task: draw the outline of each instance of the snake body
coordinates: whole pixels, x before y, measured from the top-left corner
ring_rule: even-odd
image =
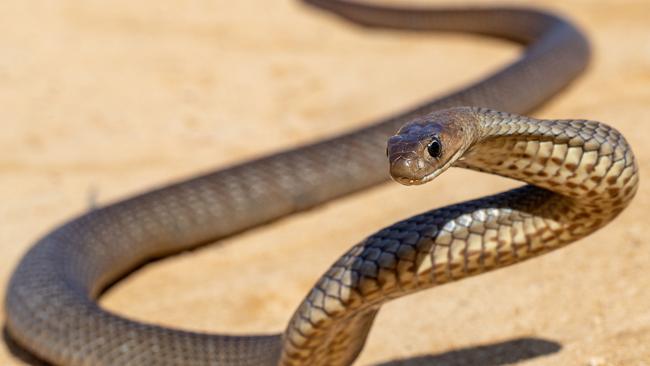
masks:
[[[396,116],[349,133],[231,167],[136,196],[81,215],[44,236],[23,256],[10,281],[5,302],[8,332],[21,346],[53,364],[80,365],[176,364],[181,365],[274,365],[278,364],[341,365],[352,363],[362,347],[380,303],[405,294],[502,266],[551,250],[585,235],[610,221],[632,198],[638,180],[633,155],[619,132],[600,123],[580,121],[541,121],[479,108],[442,109],[466,105],[488,107],[518,113],[526,112],[552,96],[584,69],[589,57],[589,46],[580,32],[567,21],[545,12],[523,9],[409,9],[367,5],[334,0],[310,0],[314,4],[364,26],[423,31],[428,30],[461,31],[506,38],[527,46],[517,61],[469,87]],[[308,294],[283,334],[236,336],[185,331],[136,322],[102,309],[95,301],[103,288],[147,260],[192,248],[368,187],[386,181],[386,140],[408,121],[388,145],[391,171],[396,180],[410,184],[430,179],[452,165],[504,175],[535,185],[421,214],[382,230],[354,247],[335,263]],[[434,134],[442,144],[442,159],[425,158],[421,149]]]

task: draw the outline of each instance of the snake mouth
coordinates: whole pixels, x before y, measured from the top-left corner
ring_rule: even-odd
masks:
[[[402,177],[393,177],[394,180],[399,183],[403,185],[410,186],[421,185],[426,183],[432,180],[438,176],[445,169],[439,169],[429,174],[424,176],[421,178],[417,179]]]
[[[421,179],[412,179],[400,177],[394,178],[396,177],[392,178],[397,182],[403,185],[409,186],[414,185],[420,185],[424,183]]]
[[[410,186],[421,185],[426,183],[432,180],[438,176],[445,169],[439,169],[420,178],[416,178],[400,176],[392,176],[393,180],[403,185]]]

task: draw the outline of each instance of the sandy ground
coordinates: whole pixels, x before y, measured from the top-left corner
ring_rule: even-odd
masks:
[[[175,179],[339,132],[464,84],[513,59],[519,48],[505,42],[461,35],[420,35],[365,31],[291,1],[118,1],[82,0],[37,1],[0,1],[0,121],[0,296],[13,267],[33,241],[66,218],[87,209],[91,201],[102,203]],[[616,221],[594,235],[558,252],[509,268],[394,301],[382,309],[358,365],[650,365],[650,293],[648,221],[650,194],[650,126],[650,4],[646,1],[557,1],[525,1],[565,13],[583,27],[593,42],[595,57],[591,68],[572,87],[534,114],[540,117],[587,118],[609,122],[624,132],[637,153],[641,170],[641,188],[634,202]],[[196,330],[240,332],[280,331],[312,283],[345,249],[373,231],[410,214],[517,185],[508,180],[455,169],[426,187],[411,189],[388,184],[210,246],[149,265],[110,290],[101,302],[108,308],[137,319]],[[0,346],[0,365],[20,364],[3,342]]]

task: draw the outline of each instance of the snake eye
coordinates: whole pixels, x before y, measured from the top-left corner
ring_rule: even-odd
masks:
[[[442,149],[440,141],[436,138],[434,138],[429,144],[427,147],[427,150],[430,156],[434,158],[439,158],[441,155],[441,151]]]

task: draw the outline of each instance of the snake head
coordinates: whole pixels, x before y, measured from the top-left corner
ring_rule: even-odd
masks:
[[[464,107],[450,109],[436,112],[410,122],[401,127],[394,136],[390,137],[388,141],[387,151],[390,167],[390,173],[393,179],[399,183],[406,185],[417,185],[425,183],[435,178],[460,158],[470,144],[474,136],[476,121],[476,115],[471,108]]]

